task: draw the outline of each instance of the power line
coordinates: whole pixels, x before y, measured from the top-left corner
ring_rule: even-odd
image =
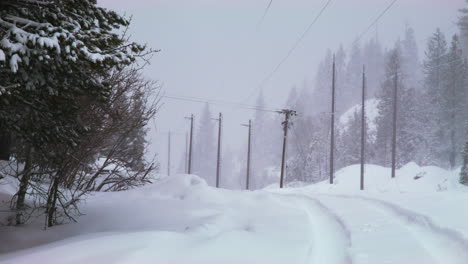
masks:
[[[308,26],[306,29],[296,41],[292,47],[288,52],[285,57],[281,60],[273,70],[273,71],[268,74],[266,78],[264,78],[258,87],[251,92],[245,101],[249,100],[253,95],[254,94],[275,74],[282,65],[291,55],[303,40],[312,27],[318,20],[322,15],[332,1],[333,0],[328,0],[326,3],[315,18]]]
[[[255,110],[267,112],[277,112],[278,110],[263,108],[256,106],[238,103],[222,101],[213,100],[211,99],[192,97],[187,97],[164,95],[163,98],[167,98],[169,99],[187,101],[199,103],[206,103],[210,105],[223,105],[221,106],[230,105],[236,108],[251,110]]]
[[[379,15],[366,29],[366,30],[363,31],[353,43],[353,44],[357,43],[360,39],[366,35],[373,26],[375,26],[378,21],[388,12],[397,1],[398,0],[393,0]]]
[[[272,4],[273,0],[270,0],[260,20],[257,26],[257,29],[261,26],[270,8]]]

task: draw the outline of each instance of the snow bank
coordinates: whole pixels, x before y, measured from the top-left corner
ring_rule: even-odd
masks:
[[[458,263],[456,257],[465,255],[468,244],[468,210],[466,189],[457,184],[456,172],[447,171],[436,167],[421,167],[412,162],[397,171],[397,179],[390,179],[390,169],[372,165],[366,165],[366,192],[359,192],[359,165],[351,166],[338,171],[334,186],[325,182],[298,188],[277,189],[270,186],[268,190],[250,191],[231,191],[211,187],[199,176],[182,174],[166,177],[159,175],[153,184],[127,191],[108,193],[93,193],[82,207],[83,214],[78,223],[57,226],[42,232],[43,218],[38,219],[22,227],[0,226],[0,254],[0,263],[34,263],[39,261],[50,264],[92,263],[123,263],[232,264],[243,263],[294,264],[316,263],[337,264],[360,263]],[[16,189],[14,179],[5,179],[13,182],[0,186],[0,194],[10,199]]]
[[[42,219],[20,228],[8,227],[0,228],[1,243],[0,252],[9,252],[19,249],[43,245],[0,256],[0,263],[28,263],[35,262],[39,259],[50,264],[57,263],[189,263],[193,264],[218,263],[269,263],[273,264],[292,263],[308,263],[311,239],[309,232],[304,234],[302,227],[308,227],[310,220],[306,212],[291,203],[278,203],[278,195],[263,191],[252,192],[223,190],[209,187],[203,179],[194,175],[174,175],[160,180],[148,186],[123,192],[93,194],[83,206],[82,211],[85,215],[79,218],[79,223],[52,227],[45,232],[41,230]]]
[[[459,170],[449,171],[435,166],[419,167],[416,163],[412,162],[396,170],[396,176],[393,180],[391,177],[391,169],[375,165],[365,165],[365,174],[364,178],[365,190],[368,192],[374,192],[383,193],[387,192],[406,193],[440,192],[456,190],[462,191],[468,189],[458,183],[459,177]],[[338,170],[335,175],[335,180],[333,185],[329,184],[328,180],[319,183],[309,187],[322,192],[329,191],[350,193],[359,192],[360,184],[360,165],[357,164]]]

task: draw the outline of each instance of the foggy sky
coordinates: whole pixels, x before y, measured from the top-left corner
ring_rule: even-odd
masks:
[[[257,94],[248,98],[252,91],[257,91],[261,82],[279,63],[326,2],[326,0],[274,0],[263,22],[259,23],[269,0],[120,0],[98,0],[100,5],[133,16],[130,32],[134,41],[146,43],[153,48],[162,50],[152,58],[152,63],[145,71],[149,78],[160,81],[167,95],[200,97],[224,101],[254,104]],[[269,108],[281,108],[291,87],[295,85],[301,88],[303,81],[313,83],[317,65],[328,48],[337,49],[341,43],[346,49],[359,36],[391,1],[387,0],[334,0],[295,51],[262,88]],[[390,47],[402,35],[407,24],[415,28],[421,58],[425,48],[425,41],[438,26],[447,36],[458,32],[455,22],[458,16],[457,10],[464,6],[464,0],[399,0],[369,33],[364,36],[363,41],[377,36],[385,47]],[[177,133],[173,137],[172,171],[178,168],[188,122],[183,118],[191,113],[198,115],[204,104],[164,99],[164,105],[157,117],[158,132],[151,123],[150,137],[152,141],[152,151],[158,151],[163,173],[165,171],[167,130]],[[253,111],[226,106],[212,105],[213,118],[220,110],[225,117],[225,127],[224,148],[238,149],[244,146],[247,130],[239,125],[253,116]]]

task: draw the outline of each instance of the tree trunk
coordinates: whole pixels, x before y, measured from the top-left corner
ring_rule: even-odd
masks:
[[[48,227],[52,227],[55,223],[55,219],[56,205],[58,195],[59,181],[61,177],[62,176],[60,170],[54,177],[52,185],[48,194],[47,205],[46,213],[47,215],[47,221]]]
[[[21,177],[19,189],[16,195],[17,196],[16,205],[16,211],[17,209],[16,218],[16,224],[19,225],[24,223],[23,215],[25,207],[25,199],[27,192],[31,175],[32,159],[32,155],[33,151],[31,145],[30,147],[29,143],[26,149],[26,158],[23,172],[23,176]]]

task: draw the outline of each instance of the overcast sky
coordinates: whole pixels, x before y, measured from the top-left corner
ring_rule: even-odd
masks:
[[[98,0],[100,5],[133,16],[130,32],[134,41],[146,43],[153,48],[162,50],[153,59],[146,71],[148,77],[161,82],[166,95],[198,97],[224,101],[254,104],[256,97],[259,85],[276,67],[328,0],[274,0],[262,23],[261,18],[270,0]],[[389,4],[392,0],[333,0],[293,53],[265,84],[263,89],[269,108],[281,108],[290,89],[294,85],[301,86],[304,81],[312,82],[319,62],[328,48],[335,49],[342,43],[346,49]],[[379,22],[362,40],[375,37],[377,32],[380,40],[386,46],[391,46],[402,34],[407,23],[415,29],[420,51],[424,51],[426,40],[437,27],[449,35],[458,32],[455,24],[458,9],[464,6],[464,0],[398,0]],[[199,114],[204,104],[164,99],[164,105],[157,117],[158,132],[151,131],[152,149],[161,152],[160,161],[165,172],[167,135],[169,129],[177,133],[185,133],[187,126],[184,117],[192,113]],[[227,106],[211,105],[213,115],[222,110],[225,117],[225,144],[234,149],[243,146],[247,131],[239,125],[252,117],[253,111]],[[174,134],[173,166],[178,167],[184,140],[184,134]]]

